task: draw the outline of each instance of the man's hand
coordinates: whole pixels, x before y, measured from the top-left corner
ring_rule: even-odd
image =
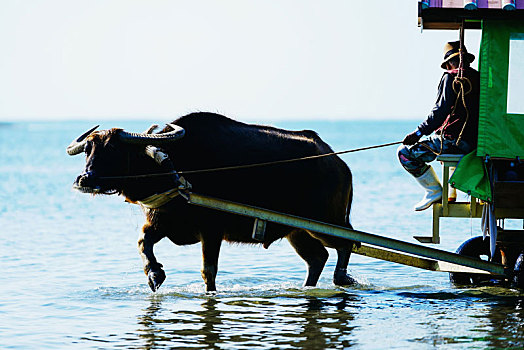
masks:
[[[404,139],[402,143],[405,145],[413,145],[417,143],[420,139],[422,135],[420,131],[417,130],[407,135]]]

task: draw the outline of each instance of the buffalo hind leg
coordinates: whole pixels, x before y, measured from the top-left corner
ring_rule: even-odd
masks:
[[[143,228],[138,240],[138,250],[143,261],[144,271],[148,278],[148,283],[152,291],[155,292],[165,280],[166,276],[162,268],[162,264],[158,263],[153,252],[153,246],[164,237],[156,232],[152,227],[146,224]]]
[[[215,281],[218,269],[218,260],[222,239],[222,237],[218,237],[214,238],[202,238],[201,242],[202,246],[202,254],[203,262],[202,267],[201,274],[206,286],[206,292],[212,292],[216,291],[216,285]]]
[[[314,286],[316,285],[327,260],[329,254],[321,242],[313,237],[305,231],[301,230],[296,230],[286,237],[299,256],[306,262],[308,269],[307,276],[303,286]]]
[[[333,248],[337,250],[337,262],[333,278],[333,282],[335,285],[342,286],[353,285],[357,281],[347,274],[347,268],[352,250],[355,243],[341,238],[327,236],[313,232],[312,235],[320,241],[325,247]]]
[[[356,284],[356,280],[350,276],[347,272],[347,268],[349,260],[351,253],[351,249],[343,248],[337,250],[337,263],[334,274],[333,281],[334,284],[340,286],[344,286]]]

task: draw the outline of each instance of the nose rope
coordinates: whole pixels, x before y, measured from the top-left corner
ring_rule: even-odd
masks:
[[[331,156],[356,152],[390,146],[400,144],[403,142],[401,141],[388,143],[365,147],[347,150],[316,155],[297,158],[274,161],[242,165],[222,167],[204,169],[180,171],[176,171],[177,174],[181,175],[205,173],[230,170],[235,170],[259,167],[281,164],[314,159]],[[132,179],[149,178],[167,176],[172,176],[174,172],[170,172],[166,173],[162,173],[138,175],[120,176],[114,176],[98,177],[101,179]]]

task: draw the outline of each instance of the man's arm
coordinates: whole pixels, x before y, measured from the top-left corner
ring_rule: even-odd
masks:
[[[428,116],[425,121],[418,126],[418,130],[424,135],[429,135],[442,126],[452,109],[455,103],[456,97],[453,87],[454,76],[448,73],[444,73],[441,79],[439,86],[437,98],[435,105]]]

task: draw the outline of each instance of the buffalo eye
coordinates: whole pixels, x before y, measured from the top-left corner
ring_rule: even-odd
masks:
[[[89,155],[91,152],[92,148],[92,144],[91,142],[87,142],[84,148],[84,153],[85,151],[86,155]]]

